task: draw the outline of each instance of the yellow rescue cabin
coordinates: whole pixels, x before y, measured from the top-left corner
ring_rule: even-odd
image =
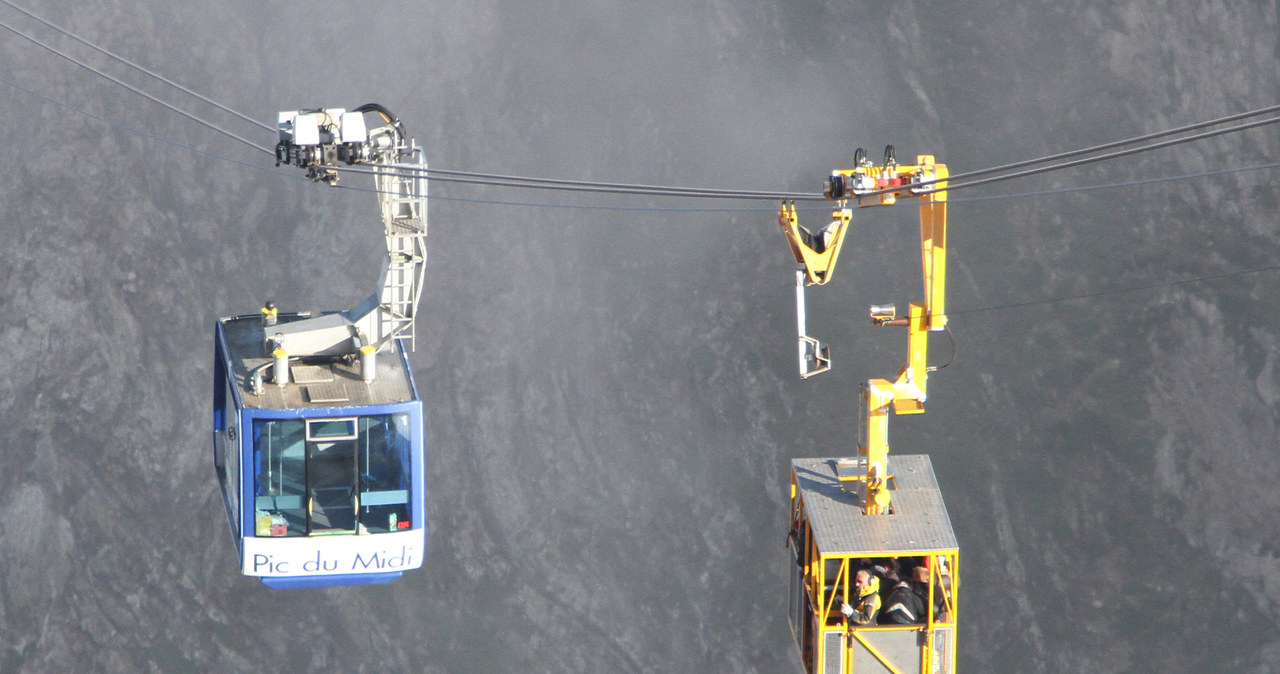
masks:
[[[838,674],[872,672],[953,673],[955,668],[959,550],[928,455],[895,455],[889,489],[893,492],[894,515],[864,516],[861,490],[849,488],[857,481],[848,479],[859,472],[858,459],[793,459],[792,466],[791,505],[792,527],[788,541],[790,572],[789,620],[805,669],[810,674]],[[879,580],[879,606],[868,623],[860,623],[858,614],[841,610],[860,599],[855,585],[859,574]],[[903,592],[914,593],[915,600],[899,598]],[[897,604],[909,605],[905,613]]]

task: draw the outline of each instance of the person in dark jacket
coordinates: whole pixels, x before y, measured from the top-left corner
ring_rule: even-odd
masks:
[[[947,608],[947,598],[950,594],[951,580],[949,575],[942,575],[940,579],[933,579],[933,622],[949,622],[949,615]],[[923,606],[928,606],[929,588],[931,575],[929,569],[923,566],[918,566],[913,569],[911,585],[921,600]]]
[[[879,616],[879,624],[897,624],[901,625],[922,623],[925,619],[924,603],[908,581],[900,581],[890,591],[884,601]]]

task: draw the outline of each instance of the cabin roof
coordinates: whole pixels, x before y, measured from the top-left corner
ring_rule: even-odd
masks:
[[[792,464],[798,495],[802,500],[820,554],[824,556],[871,556],[904,555],[958,550],[958,544],[948,516],[930,459],[927,455],[895,455],[889,457],[888,472],[894,478],[890,486],[893,515],[866,516],[862,514],[862,483],[854,481],[841,482],[837,474],[838,458],[793,459]]]
[[[400,341],[393,340],[376,355],[375,380],[367,383],[362,380],[358,355],[353,358],[324,357],[290,360],[290,379],[288,384],[278,387],[272,380],[272,359],[266,349],[266,328],[261,315],[247,315],[220,319],[218,328],[224,337],[234,385],[238,388],[244,407],[255,409],[301,409],[359,407],[406,402],[415,399],[411,372]],[[259,396],[252,393],[252,373],[262,367],[263,389]],[[311,318],[304,314],[279,314],[278,323],[285,324]]]

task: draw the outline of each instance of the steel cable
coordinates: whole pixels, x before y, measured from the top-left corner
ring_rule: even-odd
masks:
[[[5,23],[0,22],[0,27],[11,32],[28,41],[126,89],[204,126],[260,151],[274,156],[274,151],[254,143],[234,133],[217,126],[179,108],[138,89],[79,60]]]
[[[42,18],[29,11],[18,6],[7,0],[0,0],[0,4],[5,5],[60,33],[61,33],[86,46],[183,92],[245,121],[269,131],[275,131],[274,127],[239,112],[129,60],[90,42],[73,33]]]
[[[963,182],[955,186],[948,184],[946,190],[951,191],[1049,172],[1063,169],[1122,157],[1213,137],[1273,124],[1280,122],[1280,117],[1273,117],[1228,128],[1211,131],[1143,146],[1085,158],[994,177]]]
[[[503,187],[650,196],[664,196],[697,198],[792,200],[824,200],[823,195],[814,193],[761,192],[614,183],[599,183],[553,179],[522,178],[514,176],[499,176],[495,174],[477,174],[459,171],[445,171],[407,165],[392,165],[381,168],[354,166],[328,166],[324,168],[340,171],[366,174],[395,173],[403,175],[418,175],[435,172],[441,175],[428,178],[433,181]]]
[[[1035,159],[1025,160],[999,166],[953,174],[947,180],[961,180],[993,173],[1018,169],[1036,164],[1049,162],[1112,149],[1123,146],[1187,132],[1280,111],[1280,104],[1247,112],[1167,130],[1084,148],[1064,152]]]
[[[547,189],[564,191],[695,198],[810,201],[824,200],[823,195],[815,193],[735,190],[600,182],[542,178],[429,168],[409,165],[391,165],[384,168],[368,169],[351,166],[330,167],[335,170],[362,173],[384,173],[388,168],[397,172],[419,175],[424,173],[434,181],[524,189]],[[1152,144],[977,180],[967,179],[1103,151],[1257,116],[1280,110],[1280,104],[1255,110],[1103,144],[988,168],[953,174],[946,178],[948,192],[1095,163],[1280,122],[1280,116]],[[1,21],[1,27],[85,69],[206,127],[267,154],[275,154],[271,150],[176,107],[101,71]],[[202,95],[92,43],[6,0],[0,0],[5,5],[107,56],[263,129],[272,130],[270,126]],[[897,191],[902,188],[888,188],[864,193],[859,196],[868,197]],[[941,181],[935,180],[918,183],[911,187],[926,187]]]

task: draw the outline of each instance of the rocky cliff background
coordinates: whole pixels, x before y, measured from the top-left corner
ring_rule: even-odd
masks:
[[[428,412],[430,528],[426,566],[390,586],[275,593],[238,574],[212,471],[209,430],[213,320],[275,301],[286,311],[345,307],[374,288],[381,245],[372,194],[314,186],[256,151],[170,112],[6,32],[1,38],[0,177],[0,671],[547,671],[799,671],[785,613],[789,459],[853,453],[859,381],[896,372],[906,340],[867,325],[868,304],[917,300],[920,287],[912,208],[859,210],[835,282],[810,294],[810,332],[833,345],[835,370],[803,383],[794,372],[793,264],[770,204],[579,196],[432,184],[429,280],[413,363]],[[953,365],[932,377],[928,414],[891,420],[894,452],[931,454],[962,548],[960,671],[1280,671],[1280,559],[1276,268],[1280,245],[1274,168],[1144,184],[1137,181],[1272,164],[1280,157],[1280,130],[1268,128],[952,195],[949,311],[959,350]],[[570,179],[812,192],[860,146],[936,155],[958,173],[1274,105],[1280,97],[1276,2],[621,2],[92,3],[52,0],[30,10],[267,124],[283,109],[381,102],[400,115],[435,167]],[[266,147],[275,136],[163,88],[0,5],[0,19]]]

